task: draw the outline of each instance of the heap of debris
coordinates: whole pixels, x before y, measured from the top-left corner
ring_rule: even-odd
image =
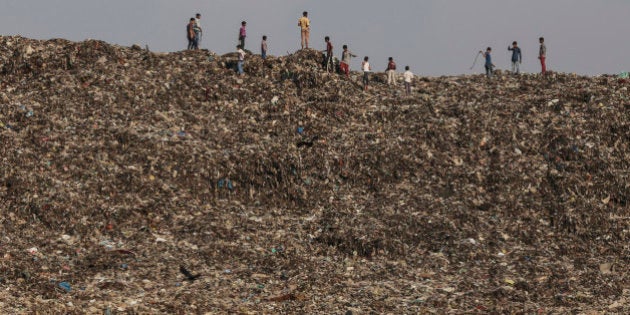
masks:
[[[405,97],[401,86],[387,87],[383,74],[375,74],[370,91],[362,91],[358,72],[347,78],[321,70],[322,53],[308,49],[283,57],[248,56],[243,77],[234,74],[235,54],[219,56],[204,50],[159,54],[137,47],[120,47],[100,41],[32,40],[19,37],[0,37],[2,86],[0,90],[0,212],[2,218],[0,308],[5,313],[45,311],[104,313],[353,313],[456,313],[491,312],[560,313],[588,311],[630,313],[629,254],[629,96],[626,80],[611,76],[583,77],[565,74],[512,76],[500,73],[493,81],[480,76],[417,78],[412,97]]]

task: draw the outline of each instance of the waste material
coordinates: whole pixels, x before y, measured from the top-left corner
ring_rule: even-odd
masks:
[[[415,78],[412,96],[406,97],[402,86],[387,87],[385,73],[375,73],[370,91],[362,91],[358,71],[348,77],[323,72],[320,51],[304,50],[284,56],[249,57],[242,77],[234,75],[235,54],[217,55],[207,51],[158,53],[95,41],[74,42],[58,39],[42,41],[7,35],[0,38],[0,122],[0,215],[2,219],[0,305],[1,313],[128,313],[139,314],[256,313],[354,314],[499,313],[630,313],[628,290],[630,211],[628,86],[613,75],[586,77],[562,73],[509,75],[500,72],[490,81],[480,75]],[[80,290],[69,291],[49,283],[50,278],[61,278]],[[187,269],[204,276],[187,282],[178,267],[185,263]]]

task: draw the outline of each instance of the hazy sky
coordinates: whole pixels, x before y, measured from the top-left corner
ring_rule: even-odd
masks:
[[[400,68],[409,64],[415,73],[421,75],[443,75],[482,72],[481,61],[473,71],[469,69],[477,52],[489,46],[493,48],[494,63],[501,69],[509,68],[508,45],[516,39],[523,51],[522,72],[539,72],[537,56],[538,37],[545,36],[548,50],[548,66],[550,70],[586,74],[617,73],[630,70],[630,41],[627,35],[630,30],[630,0],[390,0],[76,0],[2,0],[0,6],[0,34],[5,35],[20,35],[36,39],[64,38],[76,41],[93,38],[123,45],[145,44],[155,51],[177,51],[186,47],[185,24],[197,12],[201,12],[204,31],[202,46],[220,54],[234,50],[238,29],[242,20],[248,21],[248,36],[246,48],[258,53],[261,35],[267,35],[271,55],[284,55],[299,48],[299,32],[297,21],[302,11],[307,10],[312,22],[311,39],[313,48],[324,50],[323,37],[329,34],[335,47],[335,54],[340,55],[342,44],[348,44],[353,52],[360,56],[353,61],[352,69],[357,69],[362,56],[369,56],[374,70],[384,71],[388,56],[394,57]]]

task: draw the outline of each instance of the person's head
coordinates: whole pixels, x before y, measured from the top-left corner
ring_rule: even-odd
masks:
[[[242,21],[241,24],[242,26],[246,26],[247,22],[246,21]]]
[[[487,47],[487,51],[486,49],[487,52],[491,52],[492,48],[491,50],[491,47]]]
[[[409,66],[405,66],[405,70],[407,71],[411,69],[410,68]]]
[[[368,55],[367,57],[366,55],[364,58],[364,62],[365,60],[367,62],[369,59]]]
[[[189,23],[194,23],[195,22],[195,18],[191,17],[189,21]]]
[[[303,14],[304,17],[307,17],[308,16],[308,12],[306,11],[304,11]]]
[[[348,48],[348,46],[347,45],[343,45],[343,50],[347,50]]]
[[[389,61],[393,61],[393,57],[389,57],[388,59]]]
[[[201,14],[199,13],[197,13],[196,16],[197,19],[200,19],[201,18]]]
[[[325,42],[326,42],[330,41],[330,37],[329,36],[325,36]]]
[[[513,41],[512,45],[515,46],[517,46],[517,42],[515,41]]]
[[[540,37],[539,40],[540,43],[543,43],[544,41],[544,37]]]
[[[265,40],[267,40],[267,36],[265,35],[263,35],[262,39]]]
[[[242,46],[240,44],[235,47],[238,49],[242,49]]]

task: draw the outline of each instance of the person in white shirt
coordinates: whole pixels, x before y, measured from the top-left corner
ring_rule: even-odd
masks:
[[[369,62],[369,57],[365,55],[364,60],[362,63],[362,69],[364,73],[363,76],[364,90],[366,90],[368,89],[369,81],[369,74],[371,70],[371,68]]]
[[[200,45],[202,36],[202,28],[200,23],[201,15],[200,13],[197,13],[195,17],[195,24],[194,29],[196,40],[197,40],[197,44]]]
[[[410,66],[406,66],[405,69],[406,70],[403,75],[405,87],[406,94],[408,97],[411,93],[411,84],[413,80],[414,75],[413,74],[410,70]]]
[[[245,56],[245,52],[242,45],[237,45],[237,50],[238,58],[237,67],[238,75],[242,75],[244,72],[243,68]]]

